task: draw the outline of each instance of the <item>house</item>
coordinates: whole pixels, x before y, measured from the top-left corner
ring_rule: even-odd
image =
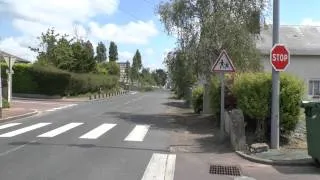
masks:
[[[129,79],[128,70],[130,66],[130,62],[128,61],[126,62],[118,62],[117,64],[119,65],[120,69],[120,77],[119,81],[121,82],[128,83],[129,81]]]
[[[315,98],[320,97],[320,27],[314,26],[285,26],[280,26],[279,36],[280,38],[280,43],[286,45],[290,52],[290,65],[287,67],[286,72],[295,75],[303,80],[305,83],[307,91],[304,98]],[[270,63],[270,52],[272,45],[272,26],[268,26],[270,27],[261,30],[261,36],[257,42],[257,47],[260,51],[262,55],[262,63],[265,71],[270,72],[272,71],[272,67]]]
[[[4,60],[3,57],[4,56],[14,57],[16,59],[16,63],[22,63],[27,64],[32,63],[30,61],[26,60],[11,54],[4,51],[0,50],[0,60],[3,61]]]

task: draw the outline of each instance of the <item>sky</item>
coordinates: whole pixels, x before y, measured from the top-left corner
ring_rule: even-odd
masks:
[[[0,0],[0,49],[20,57],[33,61],[37,55],[29,50],[29,46],[36,47],[38,44],[37,38],[41,33],[46,31],[50,27],[54,27],[57,32],[66,33],[72,35],[76,34],[85,39],[89,39],[95,47],[101,40],[108,46],[111,40],[117,43],[120,62],[129,60],[131,62],[134,54],[137,49],[141,52],[143,65],[152,69],[160,68],[164,68],[163,60],[166,53],[175,47],[175,38],[172,36],[168,36],[155,11],[155,7],[161,0]],[[280,0],[280,25],[320,25],[320,0]],[[268,19],[273,19],[270,15]]]

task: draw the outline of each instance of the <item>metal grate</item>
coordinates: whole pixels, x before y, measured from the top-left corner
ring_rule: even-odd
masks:
[[[241,172],[240,168],[236,166],[220,165],[211,165],[210,168],[209,173],[212,174],[220,175],[235,176],[241,176]]]

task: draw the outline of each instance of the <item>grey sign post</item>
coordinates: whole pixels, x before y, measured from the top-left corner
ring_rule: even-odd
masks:
[[[224,50],[223,49],[216,61],[213,65],[212,68],[212,72],[216,72],[220,73],[221,92],[221,100],[220,105],[221,103],[220,112],[220,136],[221,140],[223,140],[225,136],[224,133],[225,119],[224,115],[225,111],[224,112],[225,104],[225,85],[224,81],[225,77],[225,73],[231,72],[235,72],[235,69],[233,64],[226,51]]]
[[[279,149],[279,103],[280,83],[280,72],[276,71],[273,67],[272,70],[272,98],[271,119],[271,148],[275,149]],[[279,0],[273,0],[273,45],[279,43],[279,12],[280,4]]]

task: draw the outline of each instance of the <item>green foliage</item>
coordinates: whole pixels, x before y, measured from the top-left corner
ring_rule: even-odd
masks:
[[[186,97],[187,93],[187,89],[192,86],[193,83],[195,83],[196,77],[192,72],[192,66],[189,62],[191,61],[188,61],[188,57],[185,53],[180,50],[175,51],[168,54],[166,60],[165,58],[165,62],[167,65],[169,73],[169,76],[172,82],[174,90],[178,97],[178,98],[182,98]]]
[[[120,68],[118,64],[114,61],[109,61],[107,64],[107,71],[110,75],[119,76],[120,76]]]
[[[156,69],[156,70],[152,72],[152,75],[154,79],[155,80],[157,85],[162,86],[164,86],[166,84],[167,74],[163,69]]]
[[[35,48],[29,48],[34,52],[38,53],[37,60],[36,64],[53,66],[61,69],[73,72],[81,73],[85,73],[94,71],[96,66],[94,56],[94,52],[93,47],[90,41],[75,40],[72,37],[71,40],[68,40],[68,35],[61,35],[55,32],[54,28],[48,29],[46,33],[42,33],[39,38],[40,42],[39,46]]]
[[[301,80],[297,77],[288,74],[282,73],[280,77],[281,84],[280,85],[280,115],[281,131],[286,134],[290,133],[289,132],[294,130],[299,120],[300,114],[300,104],[305,91],[305,87],[303,81]]]
[[[136,52],[133,58],[133,60],[131,70],[131,77],[132,81],[140,79],[139,78],[139,71],[141,70],[142,66],[141,54],[140,54],[139,50],[136,50]]]
[[[199,86],[195,88],[192,92],[192,105],[195,113],[200,113],[203,109],[203,95],[204,91],[202,86]]]
[[[71,81],[67,91],[69,95],[75,95],[84,94],[90,92],[96,92],[100,89],[108,91],[118,86],[118,78],[114,76],[103,75],[93,74],[78,74],[72,73],[71,76]]]
[[[243,110],[244,113],[253,119],[264,120],[268,117],[270,111],[271,83],[271,78],[270,74],[264,73],[248,73],[244,74],[241,74],[236,77],[234,82],[233,89],[232,88],[233,93],[237,98],[237,103],[239,108]]]
[[[111,41],[110,43],[109,50],[109,61],[117,61],[118,59],[118,53],[117,44],[116,46],[115,42]]]
[[[28,64],[15,64],[13,67],[14,73],[12,81],[13,92],[16,93],[37,93],[38,91],[38,82],[37,84],[35,80],[34,82],[34,73],[32,66]]]
[[[15,93],[45,94],[46,95],[75,95],[82,94],[90,92],[95,92],[100,88],[108,90],[118,87],[118,77],[114,76],[110,76],[106,74],[76,73],[70,73],[56,68],[52,66],[30,65],[18,64],[14,66],[13,91]]]
[[[103,42],[99,42],[96,48],[96,52],[97,54],[95,58],[98,63],[106,62],[107,58],[107,51],[106,47]]]
[[[239,108],[243,110],[244,114],[255,120],[260,120],[265,121],[265,124],[270,125],[271,101],[271,97],[272,81],[270,73],[245,73],[237,76],[234,81],[234,85],[232,91],[237,99],[237,104]],[[299,79],[291,75],[285,74],[281,74],[280,95],[280,123],[281,133],[286,134],[290,133],[295,127],[299,119],[300,115],[300,103],[303,97],[304,91],[304,87],[303,82]]]
[[[2,100],[2,104],[3,108],[10,108],[10,104],[7,99],[3,98]]]

